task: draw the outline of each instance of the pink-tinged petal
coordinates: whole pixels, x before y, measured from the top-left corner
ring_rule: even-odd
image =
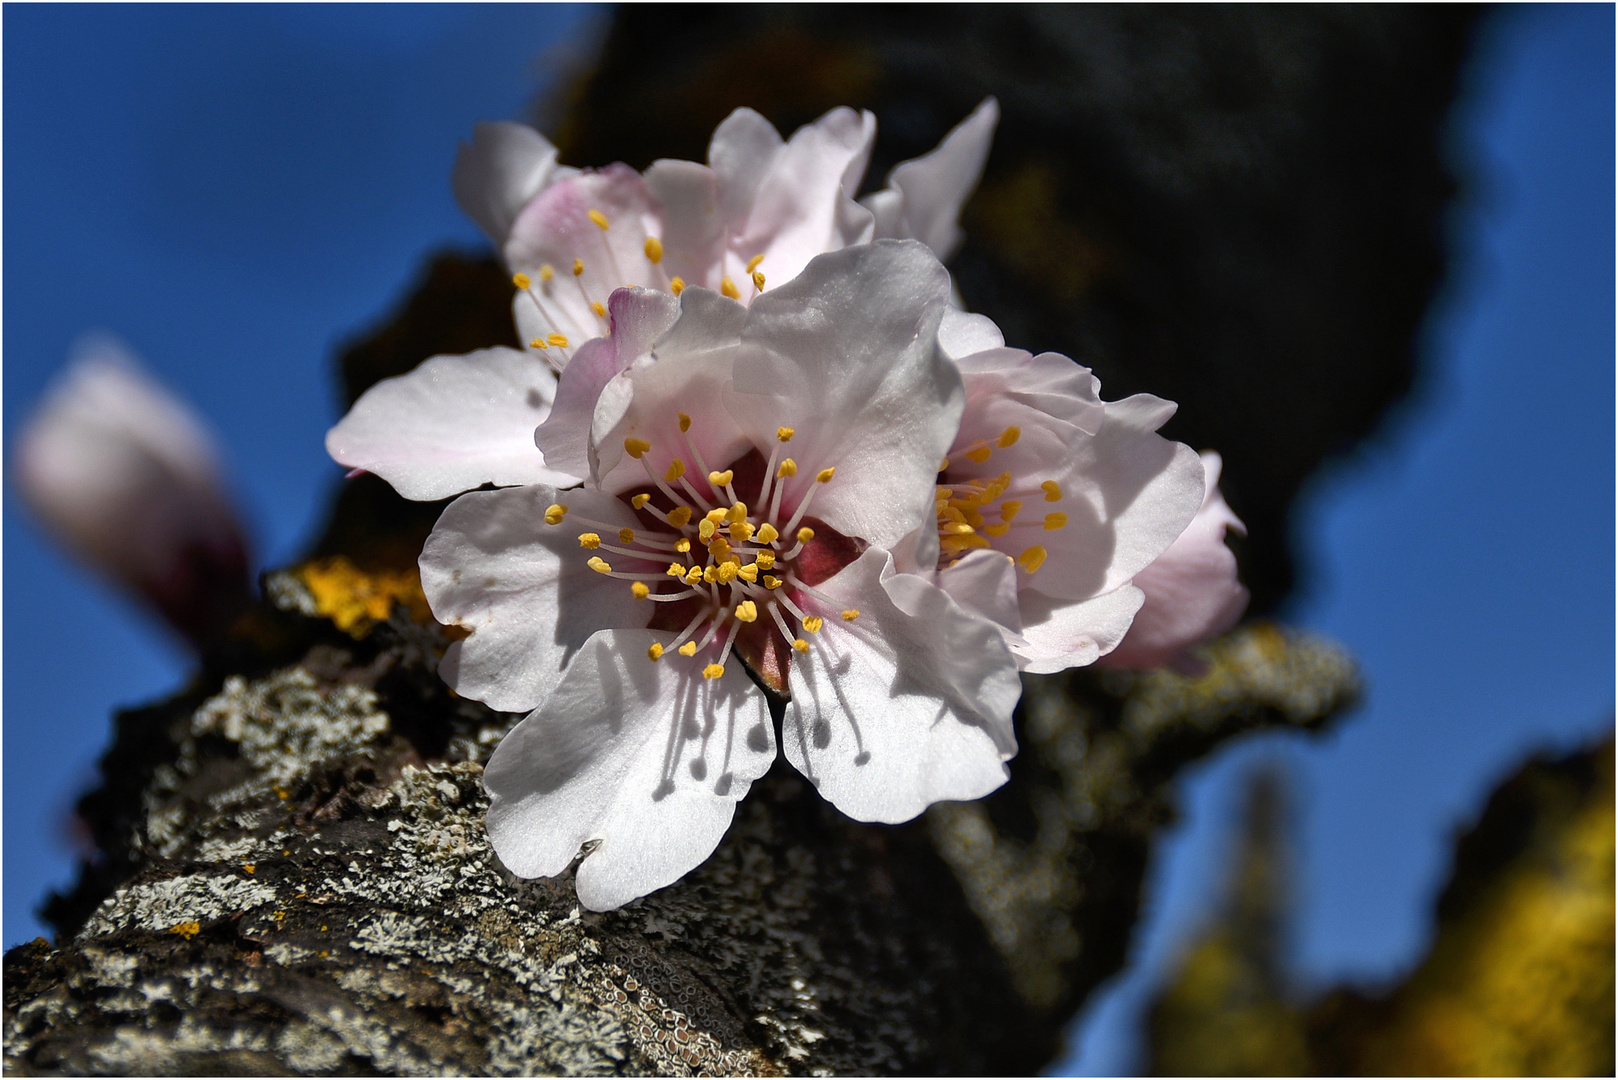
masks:
[[[618,375],[631,367],[673,324],[681,312],[679,302],[672,295],[655,290],[625,289],[613,293],[607,304],[612,333],[607,337],[590,340],[578,349],[558,379],[556,398],[549,416],[533,434],[533,441],[553,467],[582,477],[590,475],[589,436],[598,401],[604,388]]]
[[[785,505],[796,507],[815,486],[812,512],[842,532],[878,546],[892,545],[932,516],[937,468],[959,425],[963,400],[959,374],[933,344],[948,292],[948,274],[925,247],[913,241],[882,241],[820,256],[797,279],[755,300],[736,361],[731,411],[760,448],[772,446],[778,426],[796,430],[788,448],[800,471],[787,483]],[[816,473],[828,467],[837,469],[830,483],[816,485]]]
[[[756,253],[765,256],[759,268],[771,282],[786,282],[797,276],[815,255],[870,241],[874,225],[870,212],[852,199],[866,166],[875,134],[875,116],[840,107],[800,129],[769,160],[761,175],[758,171],[768,141],[750,120],[745,153],[735,155],[746,168],[724,167],[712,158],[720,186],[720,205],[732,233],[730,248],[734,274]],[[750,197],[744,193],[748,185],[754,185]]]
[[[692,287],[680,294],[680,317],[642,360],[607,383],[597,401],[592,430],[593,480],[605,491],[619,492],[648,485],[647,468],[662,477],[676,457],[682,462],[692,483],[706,491],[705,472],[724,468],[743,452],[749,444],[723,404],[737,342],[747,318],[747,308],[705,289]],[[626,454],[625,443],[631,438],[650,445],[641,461]],[[689,430],[681,431],[681,413],[691,419]]]
[[[438,672],[455,691],[504,711],[525,711],[536,707],[559,682],[564,669],[592,634],[605,629],[645,627],[651,616],[651,605],[633,598],[630,582],[594,572],[577,537],[584,532],[607,533],[640,524],[623,502],[582,488],[559,492],[546,485],[466,493],[447,508],[428,539],[419,561],[423,591],[437,620],[472,631],[470,636],[449,646]],[[660,573],[667,565],[609,554],[611,567],[622,572]],[[569,512],[557,525],[546,524],[546,510],[553,504],[565,505]],[[579,524],[580,517],[609,526]]]
[[[1093,663],[1115,648],[1124,637],[1144,599],[1142,591],[1130,585],[1125,585],[1106,594],[1079,602],[1056,599],[1031,589],[1024,589],[1019,597],[1023,622],[1021,639],[1012,643],[1011,649],[1022,669],[1033,674],[1047,674]]]
[[[247,534],[226,492],[217,444],[198,415],[141,371],[125,347],[109,338],[83,344],[75,361],[25,425],[14,448],[15,478],[24,502],[54,538],[99,572],[151,602],[173,625],[198,645],[205,645],[248,601]]]
[[[708,159],[716,180],[717,212],[724,222],[745,222],[761,184],[781,152],[784,142],[772,124],[754,110],[745,107],[734,110],[715,130],[708,149]]]
[[[1237,580],[1237,562],[1224,540],[1227,527],[1245,535],[1245,528],[1225,502],[1217,486],[1222,465],[1219,454],[1203,453],[1201,461],[1205,471],[1205,502],[1187,529],[1158,559],[1135,576],[1134,582],[1145,594],[1145,602],[1122,644],[1102,661],[1109,666],[1143,669],[1169,665],[1195,670],[1197,666],[1186,654],[1195,645],[1234,626],[1246,609],[1249,593]]]
[[[1040,415],[1056,419],[1092,436],[1100,430],[1106,408],[1099,395],[1100,383],[1089,370],[1056,353],[1031,354],[1001,347],[954,357],[969,398],[962,434],[955,445],[963,448],[980,437],[997,438],[1005,428],[979,415],[999,399],[1023,409],[1021,422],[1014,419],[1015,410],[1008,412],[1007,422],[1019,422],[1022,431],[1039,422]],[[966,434],[964,424],[973,425],[972,435]]]
[[[964,312],[952,306],[945,311],[938,333],[939,347],[953,360],[959,360],[972,354],[1005,347],[1004,338],[997,325],[986,316]]]
[[[982,174],[999,116],[998,102],[992,97],[985,99],[971,115],[954,128],[934,151],[922,157],[898,164],[888,176],[887,185],[879,216],[885,219],[876,234],[878,238],[918,239],[929,246],[940,260],[947,260],[959,246],[963,235],[957,223],[961,210]]]
[[[663,270],[671,276],[678,275],[688,284],[717,290],[721,287],[725,225],[727,220],[720,211],[717,175],[713,169],[693,162],[663,158],[653,163],[645,175],[646,186],[663,207]]]
[[[554,183],[522,209],[503,251],[509,267],[533,280],[531,288],[514,296],[514,313],[524,342],[560,332],[574,348],[607,331],[605,306],[613,291],[626,286],[667,287],[667,275],[649,261],[645,251],[646,238],[661,233],[661,211],[639,174],[621,163]],[[609,226],[603,229],[592,216],[592,210]],[[547,279],[543,269],[548,266],[554,275]]]
[[[510,349],[492,348],[461,356],[440,356],[429,359],[408,374],[383,380],[366,391],[347,414],[326,436],[326,449],[336,462],[380,475],[406,498],[427,501],[441,499],[485,484],[508,485],[547,483],[566,486],[582,478],[551,467],[534,443],[534,428],[547,418],[556,390],[556,377],[541,358]]]
[[[653,663],[647,649],[662,636],[646,630],[619,630],[596,635],[586,644],[547,701],[513,730],[495,750],[483,775],[491,800],[486,825],[495,851],[511,871],[522,877],[549,877],[562,873],[589,843],[595,844],[579,867],[575,887],[584,908],[608,911],[679,879],[706,859],[720,841],[733,816],[735,805],[768,769],[776,752],[766,701],[738,668],[714,680],[703,679],[692,662],[669,657]]]
[[[889,554],[873,548],[819,589],[859,615],[851,622],[823,603],[806,600],[827,618],[821,633],[809,635],[809,652],[795,656],[783,736],[785,756],[836,807],[860,821],[905,822],[939,799],[975,799],[1001,786],[1009,772],[1004,764],[1016,751],[1010,719],[1021,689],[1015,666],[996,626],[966,613],[942,590],[917,576],[894,574]]]
[[[452,175],[452,187],[458,203],[498,247],[503,246],[514,222],[523,208],[551,182],[577,172],[557,165],[557,149],[539,133],[526,125],[508,122],[483,122],[475,125],[472,143],[460,145]]]

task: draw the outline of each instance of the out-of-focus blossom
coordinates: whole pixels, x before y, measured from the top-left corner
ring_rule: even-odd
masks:
[[[1206,452],[1200,456],[1205,475],[1205,496],[1195,519],[1167,550],[1134,578],[1134,584],[1145,593],[1145,601],[1119,647],[1103,659],[1105,665],[1137,669],[1171,666],[1187,674],[1200,674],[1204,668],[1191,651],[1197,644],[1234,626],[1246,608],[1250,593],[1237,580],[1237,561],[1224,540],[1227,527],[1245,536],[1245,526],[1227,505],[1218,487],[1223,462],[1217,453]]]
[[[1099,379],[1064,356],[1007,349],[996,326],[983,316],[947,312],[938,339],[961,373],[967,398],[962,423],[938,478],[935,528],[918,533],[914,557],[918,573],[936,568],[938,581],[960,604],[999,623],[1021,669],[1044,674],[1091,663],[1119,645],[1143,601],[1140,575],[1191,523],[1203,495],[1203,470],[1193,450],[1155,434],[1176,406],[1144,393],[1116,402],[1101,401]]]
[[[819,254],[880,238],[919,239],[943,258],[959,243],[958,214],[981,174],[999,112],[989,98],[930,154],[895,167],[884,190],[855,201],[876,134],[873,114],[839,107],[784,141],[770,123],[752,109],[737,109],[714,131],[706,165],[665,158],[642,174],[620,164],[583,172],[556,165],[556,150],[534,130],[511,123],[480,124],[457,160],[454,188],[463,206],[500,247],[521,288],[514,309],[522,339],[563,368],[579,343],[606,333],[606,300],[618,287],[643,287],[678,293],[687,286],[702,286],[747,305],[770,284],[785,284]]]
[[[747,676],[789,696],[781,749],[828,800],[858,820],[906,821],[937,799],[974,799],[1001,785],[1015,747],[1009,717],[1020,692],[1015,664],[996,625],[965,610],[927,576],[899,573],[889,549],[932,520],[937,465],[958,431],[963,397],[960,373],[936,348],[936,328],[948,301],[949,275],[920,243],[883,241],[819,257],[797,278],[746,307],[707,289],[615,291],[610,302],[612,334],[578,355],[539,440],[553,459],[581,458],[590,481],[570,492],[539,485],[465,494],[447,509],[422,555],[423,587],[438,618],[471,631],[447,653],[439,670],[457,691],[503,709],[538,708],[497,747],[484,775],[493,799],[487,825],[501,860],[522,876],[556,875],[596,840],[577,877],[585,906],[605,910],[674,881],[712,852],[751,782],[769,767],[776,745],[766,700]],[[579,395],[565,397],[577,371]]]
[[[89,342],[25,426],[15,446],[14,477],[25,503],[56,540],[98,571],[150,601],[177,628],[202,649],[240,611],[248,599],[246,533],[227,493],[217,448],[200,417],[140,370],[125,348],[109,338]]]

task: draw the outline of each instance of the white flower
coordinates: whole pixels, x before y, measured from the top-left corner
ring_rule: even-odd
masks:
[[[513,311],[530,352],[493,348],[461,357],[440,356],[369,389],[326,438],[327,451],[341,464],[378,474],[408,499],[434,500],[487,485],[576,484],[585,474],[582,438],[566,463],[543,457],[533,443],[534,428],[546,419],[557,390],[554,372],[531,358],[540,355],[561,371],[588,342],[607,333],[609,296],[621,286],[645,286],[676,295],[688,285],[701,286],[748,304],[770,282],[784,285],[816,255],[880,237],[921,239],[942,257],[958,243],[957,214],[981,173],[999,111],[989,98],[932,153],[894,168],[886,189],[857,204],[852,197],[864,172],[876,126],[872,115],[838,108],[785,140],[754,111],[739,108],[714,132],[707,166],[676,160],[657,161],[643,176],[620,164],[589,173],[557,164],[557,149],[530,127],[506,122],[479,124],[457,158],[452,184],[462,206],[502,249],[520,287]]]
[[[936,581],[963,606],[998,623],[1021,669],[1049,673],[1093,662],[1119,645],[1144,599],[1137,578],[1186,530],[1203,498],[1203,468],[1193,450],[1155,434],[1174,412],[1174,404],[1142,393],[1115,403],[1101,401],[1099,379],[1064,356],[1009,349],[989,319],[950,311],[940,331],[940,345],[959,368],[967,394],[963,420],[938,479],[936,529],[922,530],[903,566],[921,573],[936,568]]]
[[[1167,550],[1134,578],[1134,584],[1145,593],[1145,601],[1119,647],[1102,659],[1105,665],[1139,669],[1170,666],[1194,676],[1205,668],[1190,652],[1198,643],[1233,627],[1246,609],[1250,593],[1237,581],[1237,562],[1224,540],[1227,527],[1245,536],[1245,526],[1226,504],[1218,486],[1223,462],[1217,453],[1206,452],[1200,456],[1205,473],[1205,498],[1193,522]]]
[[[480,124],[456,161],[455,190],[464,207],[500,247],[521,288],[513,308],[522,338],[562,367],[578,344],[606,332],[606,300],[618,287],[637,286],[673,292],[699,285],[747,304],[767,286],[789,282],[817,255],[881,238],[922,240],[942,259],[959,244],[958,214],[981,173],[998,116],[998,105],[989,98],[930,154],[895,167],[884,190],[855,202],[876,132],[873,114],[837,108],[784,141],[769,122],[751,109],[737,109],[715,130],[706,165],[671,159],[658,160],[642,175],[622,164],[583,172],[556,165],[556,150],[535,131],[517,124]]]
[[[225,490],[218,450],[200,417],[141,371],[125,347],[109,337],[86,341],[73,364],[30,419],[16,444],[15,477],[24,501],[56,540],[100,572],[148,599],[181,631],[201,645],[247,602],[246,533]]]
[[[437,618],[472,631],[445,656],[440,671],[459,692],[508,710],[538,707],[502,743],[487,766],[490,835],[504,863],[521,876],[555,876],[594,842],[577,875],[581,902],[606,910],[675,880],[712,852],[746,789],[773,761],[776,743],[766,701],[736,658],[762,683],[790,694],[783,725],[784,754],[836,806],[859,820],[904,821],[938,799],[974,799],[1002,784],[1014,745],[1010,715],[1021,690],[1015,664],[996,625],[966,611],[925,576],[897,572],[890,549],[932,519],[937,465],[957,434],[963,403],[962,377],[935,344],[949,289],[948,274],[920,243],[883,241],[818,257],[798,278],[744,306],[706,289],[615,291],[610,300],[611,335],[579,350],[538,439],[549,457],[589,471],[590,484],[567,492],[540,485],[466,494],[448,508],[422,554],[423,585]]]

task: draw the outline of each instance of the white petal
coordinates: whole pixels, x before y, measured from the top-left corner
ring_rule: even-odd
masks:
[[[965,610],[997,624],[1008,632],[1008,642],[1021,634],[1022,622],[1018,598],[1018,581],[1014,561],[1000,551],[974,550],[937,572],[936,579],[938,585]]]
[[[997,325],[986,316],[967,313],[951,306],[945,313],[939,329],[938,339],[940,347],[951,359],[958,360],[971,354],[1005,347],[1004,338]]]
[[[1056,599],[1032,589],[1024,589],[1019,596],[1022,619],[1022,639],[1011,644],[1012,651],[1023,669],[1033,674],[1046,674],[1093,663],[1116,647],[1125,636],[1145,597],[1140,590],[1130,585],[1125,585],[1113,591],[1088,600],[1077,602]]]
[[[496,347],[462,356],[440,356],[429,359],[406,375],[385,379],[368,389],[343,419],[327,433],[326,447],[335,462],[377,474],[408,499],[436,500],[489,483],[507,485],[542,483],[569,485],[581,478],[549,467],[533,441],[535,427],[547,418],[556,389],[556,377],[538,356]]]
[[[902,200],[890,226],[891,231],[877,232],[877,237],[914,238],[928,245],[941,260],[948,260],[963,238],[957,222],[961,210],[982,174],[999,116],[998,104],[993,97],[985,99],[970,116],[955,127],[932,153],[897,165],[886,180],[888,189],[900,193]]]
[[[591,427],[600,395],[613,378],[632,366],[677,319],[681,306],[672,295],[655,290],[625,289],[613,293],[607,304],[612,333],[606,338],[593,339],[579,348],[562,372],[549,418],[533,433],[533,441],[553,467],[582,477],[591,474],[588,451]]]
[[[577,891],[582,905],[591,910],[608,911],[675,881],[700,864],[720,842],[739,801],[774,760],[774,738],[765,700],[738,668],[713,681],[701,678],[691,660],[649,661],[646,649],[661,636],[645,630],[599,633],[587,643],[556,690],[497,747],[483,775],[491,799],[486,828],[497,853],[508,868],[523,878],[561,874],[588,842],[599,841],[577,870]]]
[[[713,169],[693,162],[671,159],[661,159],[653,163],[644,176],[647,187],[663,207],[663,269],[669,276],[681,276],[687,284],[719,290],[725,220],[719,209],[718,179]]]
[[[785,145],[775,127],[753,109],[737,108],[716,129],[709,144],[708,159],[716,178],[719,216],[726,222],[744,222],[759,188]]]
[[[976,799],[1000,786],[1009,774],[1003,762],[1016,752],[1010,716],[1021,691],[1015,665],[995,625],[965,613],[945,592],[917,576],[895,574],[887,553],[873,549],[820,587],[821,591],[861,613],[850,623],[830,609],[822,632],[810,636],[810,652],[794,657],[783,740],[786,757],[839,809],[860,821],[905,822],[939,799]]]
[[[562,670],[597,630],[646,626],[653,605],[633,599],[629,582],[595,572],[588,567],[589,552],[580,548],[578,534],[599,528],[577,524],[576,517],[588,517],[616,528],[640,526],[630,509],[618,500],[582,488],[561,492],[542,485],[465,494],[446,509],[429,538],[419,559],[423,590],[438,621],[471,630],[470,636],[450,646],[438,672],[455,691],[504,711],[526,711],[538,705],[561,678]],[[614,570],[659,573],[668,565],[608,555]],[[568,505],[570,513],[558,526],[545,524],[546,507],[557,502]]]
[[[787,504],[797,506],[823,468],[835,467],[836,477],[815,493],[812,512],[841,531],[879,546],[893,544],[931,516],[937,468],[959,425],[963,398],[958,372],[933,344],[948,292],[948,274],[923,246],[911,241],[882,241],[820,256],[797,279],[755,300],[735,365],[733,413],[759,446],[770,447],[778,425],[796,429],[790,448],[800,472],[787,486]]]
[[[452,188],[460,206],[499,248],[506,242],[511,226],[524,206],[557,175],[557,149],[537,131],[525,125],[508,122],[482,122],[475,125],[472,143],[459,146],[452,176]]]

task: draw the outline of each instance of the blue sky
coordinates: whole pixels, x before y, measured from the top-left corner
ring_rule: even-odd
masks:
[[[1518,10],[1499,21],[1478,61],[1455,149],[1472,174],[1470,199],[1454,221],[1461,271],[1429,327],[1430,380],[1380,444],[1318,485],[1301,524],[1317,582],[1288,617],[1345,642],[1366,667],[1368,705],[1325,739],[1246,741],[1197,769],[1186,787],[1187,816],[1156,864],[1135,969],[1083,1017],[1071,1069],[1105,1072],[1128,1068],[1134,1010],[1207,904],[1220,875],[1237,778],[1258,757],[1280,758],[1296,780],[1303,881],[1297,943],[1299,969],[1311,980],[1390,975],[1420,954],[1452,834],[1524,752],[1610,729],[1613,706],[1613,11],[1597,6]],[[569,7],[126,6],[4,8],[4,423],[8,441],[83,330],[113,330],[220,429],[267,565],[292,556],[318,523],[335,469],[320,444],[337,411],[332,354],[406,295],[427,251],[480,242],[447,187],[455,145],[478,119],[515,116],[564,60],[555,44],[586,32],[590,12]],[[185,658],[146,617],[63,559],[35,532],[8,489],[4,510],[4,944],[42,932],[32,912],[46,889],[72,879],[68,811],[107,741],[110,710],[167,694],[184,680]]]

